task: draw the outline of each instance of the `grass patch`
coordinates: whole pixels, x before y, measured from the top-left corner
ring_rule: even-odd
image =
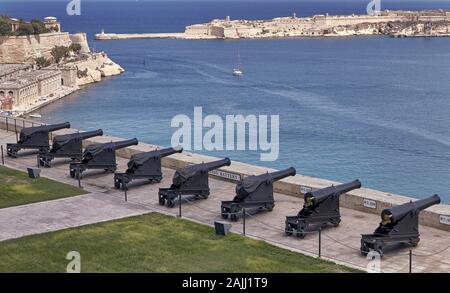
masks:
[[[29,178],[27,173],[0,166],[0,209],[3,208],[21,205],[38,202],[84,194],[86,191],[68,185],[44,178],[34,179]]]
[[[264,242],[247,238],[234,234],[223,237],[215,236],[213,228],[188,221],[155,213],[54,232],[24,237],[19,239],[0,242],[0,272],[64,272],[69,261],[65,259],[68,252],[77,250],[81,256],[81,272],[87,272],[358,272],[356,270],[279,248]]]

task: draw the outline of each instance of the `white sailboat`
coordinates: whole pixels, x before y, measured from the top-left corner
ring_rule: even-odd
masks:
[[[42,115],[38,113],[33,113],[35,114],[30,114],[29,117],[31,118],[38,119],[42,118]]]
[[[243,72],[240,67],[240,52],[238,49],[238,61],[237,65],[233,70],[232,72],[233,76],[237,76],[238,77],[243,76]]]

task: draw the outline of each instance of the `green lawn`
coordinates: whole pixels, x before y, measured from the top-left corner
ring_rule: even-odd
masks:
[[[81,272],[87,272],[355,272],[355,270],[286,250],[255,240],[232,234],[225,237],[215,236],[213,228],[188,221],[155,213],[60,231],[25,237],[0,243],[0,272],[65,272],[68,261],[65,256],[71,251],[78,251],[81,256]]]
[[[27,173],[14,170],[1,166],[0,167],[0,209],[8,207],[15,206],[37,202],[79,195],[85,193],[83,190],[44,178],[34,179],[30,179]]]

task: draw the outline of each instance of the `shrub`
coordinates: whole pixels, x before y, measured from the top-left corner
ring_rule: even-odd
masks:
[[[69,50],[77,54],[79,54],[82,48],[80,44],[76,43],[72,43],[69,47]]]
[[[9,18],[1,16],[0,17],[0,35],[5,36],[11,35],[12,33],[11,26]]]
[[[35,59],[36,64],[40,70],[40,68],[42,68],[50,66],[52,62],[50,61],[52,60],[47,59],[44,57],[39,57]]]
[[[34,34],[39,34],[46,33],[50,32],[50,30],[46,28],[43,22],[38,19],[33,19],[31,22],[32,28],[33,26]]]
[[[56,46],[51,50],[51,54],[55,62],[58,63],[63,59],[68,57],[70,51],[68,47],[62,46]]]
[[[19,25],[19,27],[15,33],[15,34],[20,36],[27,35],[33,35],[34,33],[34,29],[32,24],[21,21]]]

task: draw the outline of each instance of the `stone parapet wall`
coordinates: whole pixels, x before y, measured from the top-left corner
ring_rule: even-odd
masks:
[[[369,213],[378,214],[385,208],[415,200],[415,198],[393,194],[366,188],[361,188],[340,196],[341,207],[353,209]],[[306,191],[330,186],[330,185],[339,183],[333,181],[301,175],[286,178],[279,181],[274,184],[274,188],[276,192],[298,197],[302,197]],[[446,204],[441,204],[430,207],[419,215],[421,224],[450,232],[450,225],[441,223],[441,217],[444,216],[450,217],[450,205]],[[174,169],[178,169],[186,166],[192,164],[217,160],[217,158],[188,152],[182,153],[163,158],[162,162],[164,167]],[[262,173],[276,171],[273,169],[267,168],[234,161],[233,160],[231,165],[219,169],[230,174],[244,177]],[[158,146],[140,142],[139,145],[125,148],[117,151],[118,156],[125,158],[129,158],[134,154],[156,149]],[[23,126],[28,127],[34,122],[18,118],[15,123],[13,118],[8,118],[8,129],[13,132],[15,127],[19,131]],[[105,136],[92,138],[85,141],[85,145],[123,140],[123,138],[119,138],[105,135]],[[6,129],[6,118],[0,115],[0,129]],[[55,133],[61,134],[77,132],[73,129],[65,129]],[[217,178],[228,181],[234,181],[227,178],[213,176]],[[362,182],[364,186],[364,178],[359,178]]]
[[[8,37],[2,36],[0,38],[0,63],[25,63],[33,61],[36,58],[42,56],[47,58],[51,58],[51,49],[56,46],[70,46],[71,42],[69,35],[69,33],[64,32],[60,33],[51,33],[29,36],[12,36]]]

